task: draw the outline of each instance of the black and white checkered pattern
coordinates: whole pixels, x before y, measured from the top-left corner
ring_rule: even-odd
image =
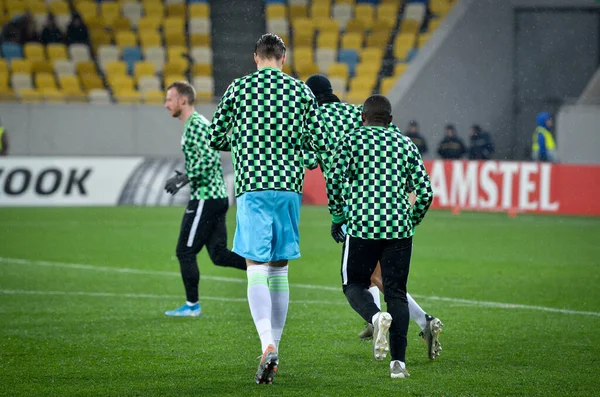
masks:
[[[190,200],[197,200],[221,198],[227,198],[228,196],[219,154],[217,151],[209,147],[209,121],[203,116],[196,112],[194,112],[185,123],[184,130],[181,142],[185,160],[186,173],[190,182]]]
[[[234,164],[236,197],[248,191],[269,190],[283,190],[301,193],[304,179],[304,171],[302,156],[304,149],[320,153],[329,151],[332,146],[329,135],[320,120],[318,108],[313,94],[305,84],[274,68],[263,68],[256,72],[236,80],[230,85],[220,102],[213,118],[211,126],[211,147],[220,150],[231,150]]]
[[[361,127],[343,136],[338,143],[327,178],[329,197],[329,209],[335,220],[344,219],[344,207],[349,206],[346,216],[348,227],[347,232],[350,236],[366,239],[387,239],[406,238],[414,235],[414,227],[421,222],[433,199],[433,194],[429,178],[418,150],[412,141],[394,129],[383,127]],[[408,192],[412,190],[418,196],[415,205],[411,208]]]

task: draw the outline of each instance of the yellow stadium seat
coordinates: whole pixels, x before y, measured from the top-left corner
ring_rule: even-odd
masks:
[[[121,91],[117,93],[116,92],[114,96],[115,98],[117,103],[122,104],[137,104],[141,103],[141,98],[139,92],[136,91],[132,89],[125,91]]]
[[[75,4],[75,7],[78,12],[86,23],[91,19],[98,16],[98,8],[96,2],[79,2]]]
[[[141,62],[137,62],[134,66],[134,75],[137,81],[138,79],[144,76],[154,76],[156,73],[155,67],[153,63],[145,61],[139,61]]]
[[[331,6],[329,3],[325,3],[316,1],[312,3],[311,10],[311,18],[315,19],[316,18],[330,18],[331,10]]]
[[[167,87],[169,86],[175,82],[180,81],[187,81],[187,80],[183,74],[165,74],[164,82],[164,86]]]
[[[97,48],[103,45],[107,45],[112,44],[112,39],[110,35],[105,31],[92,31],[90,35],[92,43],[94,50],[97,50]]]
[[[63,75],[59,76],[59,86],[60,86],[62,90],[76,89],[80,91],[81,91],[81,88],[79,80],[77,76],[71,75]]]
[[[43,98],[41,92],[33,89],[23,89],[18,92],[18,95],[23,103],[37,103],[42,102]]]
[[[56,88],[56,82],[53,74],[49,73],[37,73],[34,78],[35,82],[35,86],[39,89],[50,88]]]
[[[189,6],[189,17],[192,18],[201,17],[206,18],[210,18],[210,12],[209,5],[206,3],[194,3]]]
[[[164,7],[162,3],[146,3],[144,7],[146,16],[160,17],[160,18],[164,17]]]
[[[183,35],[185,31],[185,22],[184,18],[180,17],[169,17],[164,20],[163,25],[163,30],[166,36],[172,33],[180,34]]]
[[[400,25],[400,33],[411,33],[415,34],[419,31],[421,24],[420,22],[412,20],[402,20],[401,24]]]
[[[369,19],[373,20],[375,15],[374,11],[374,7],[371,4],[365,3],[361,4],[357,4],[354,11],[357,19],[365,19],[365,20]]]
[[[362,62],[369,61],[375,61],[379,62],[383,59],[384,53],[384,48],[380,47],[366,47],[361,50],[359,55]]]
[[[108,79],[112,78],[114,76],[123,76],[127,75],[127,65],[125,62],[121,61],[111,61],[106,64],[106,68],[105,72]]]
[[[40,90],[45,102],[54,103],[62,103],[66,102],[66,98],[65,94],[61,91],[55,88],[45,88]]]
[[[389,93],[395,84],[397,80],[397,77],[393,76],[395,77],[388,77],[384,78],[381,80],[380,89],[381,94],[386,95]]]
[[[35,15],[38,14],[46,14],[48,11],[47,7],[45,3],[41,1],[37,1],[31,2],[32,1],[28,2],[27,7],[28,11]]]
[[[115,75],[117,76],[110,77],[108,81],[109,85],[114,93],[119,93],[125,91],[129,91],[134,89],[134,83],[133,79],[129,76],[123,75]]]
[[[156,31],[147,31],[147,30],[140,33],[140,41],[141,45],[143,48],[154,47],[161,47],[162,45],[162,40],[160,34]]]
[[[402,33],[397,35],[394,41],[394,45],[396,45],[404,47],[410,47],[414,46],[416,37],[415,34],[411,33]]]
[[[0,59],[0,73],[8,73],[9,70],[7,61],[5,59],[1,58]]]
[[[88,18],[90,19],[86,22],[88,29],[88,30],[92,31],[96,30],[100,30],[104,31],[106,26],[104,20],[99,16],[95,16]]]
[[[167,7],[167,15],[171,17],[179,17],[184,18],[186,15],[186,6],[183,2],[178,4],[168,4]]]
[[[427,41],[431,38],[431,33],[423,33],[418,36],[417,43],[418,48],[420,48],[424,45],[425,45]]]
[[[294,66],[297,62],[305,62],[314,63],[314,52],[312,47],[299,47],[294,49],[293,54],[293,62]]]
[[[407,59],[409,54],[413,48],[413,46],[404,46],[400,44],[400,45],[395,44],[394,47],[394,57],[397,59],[401,60],[405,60]]]
[[[390,36],[389,32],[379,32],[377,33],[372,33],[368,36],[367,37],[366,43],[368,47],[381,47],[386,46],[389,40]]]
[[[312,31],[306,31],[296,30],[295,32],[294,30],[293,43],[294,47],[312,47],[313,45],[314,35]]]
[[[309,62],[304,62],[300,61],[295,63],[294,66],[296,73],[302,76],[308,76],[316,74],[320,73],[319,72],[318,66],[316,64]]]
[[[9,86],[9,75],[8,71],[0,71],[0,89],[7,89]]]
[[[167,59],[170,60],[174,60],[184,58],[184,55],[188,53],[188,48],[185,46],[173,46],[167,48]]]
[[[429,5],[431,10],[434,14],[443,15],[447,14],[451,8],[452,6],[449,0],[431,0]]]
[[[149,104],[163,104],[165,100],[165,95],[163,92],[159,91],[149,91],[142,94],[144,103]]]
[[[77,69],[77,73],[80,77],[84,75],[97,75],[97,69],[95,63],[92,61],[84,61],[79,63],[78,63],[76,67]]]
[[[32,64],[32,69],[33,73],[48,73],[53,74],[54,70],[51,62],[43,60],[37,60],[39,61],[34,61]]]
[[[100,2],[100,14],[104,21],[107,25],[111,25],[113,21],[117,19],[120,15],[120,5],[116,2],[106,1]]]
[[[67,50],[66,46],[64,44],[54,43],[52,44],[48,44],[46,47],[47,54],[49,59],[51,60],[68,59]]]
[[[97,89],[102,89],[104,88],[104,84],[100,76],[99,76],[95,74],[87,74],[83,75],[80,75],[81,77],[82,84],[86,92],[89,92],[90,90]]]
[[[154,16],[145,16],[139,19],[137,27],[139,32],[151,30],[149,31],[158,31],[158,30],[162,24],[162,17]]]
[[[314,20],[309,19],[305,18],[298,18],[293,20],[291,25],[294,32],[294,33],[299,32],[309,34],[307,33],[313,34],[315,27],[315,25]]]
[[[188,65],[187,61],[180,59],[176,59],[178,60],[171,60],[166,63],[163,71],[164,75],[181,75],[185,74],[187,69]]]
[[[397,77],[401,76],[406,70],[408,68],[408,64],[404,63],[397,63],[394,67],[394,76]]]
[[[364,104],[365,100],[371,95],[372,91],[373,90],[366,90],[361,89],[357,90],[351,90],[347,93],[345,98],[346,102],[352,104],[356,105],[360,105]]]
[[[327,70],[327,74],[329,78],[339,77],[345,80],[347,80],[349,76],[349,68],[347,64],[343,63],[332,63],[328,68]]]
[[[13,59],[10,63],[10,68],[13,74],[14,73],[24,73],[31,74],[33,69],[33,62],[27,59]]]
[[[342,49],[353,49],[358,50],[362,49],[363,35],[359,33],[347,33],[342,37],[341,46]]]
[[[326,33],[338,33],[340,30],[339,22],[337,20],[327,18],[329,19],[321,19],[316,21],[315,26],[317,27],[321,34]]]
[[[25,58],[34,61],[45,60],[46,58],[43,45],[39,43],[26,43],[23,48]]]
[[[338,4],[348,4],[353,5],[355,4],[355,0],[336,0],[335,3]]]
[[[123,48],[130,47],[136,47],[138,43],[137,44],[137,39],[136,34],[130,31],[121,31],[116,33],[115,37],[116,45],[122,50]]]
[[[336,49],[337,51],[339,39],[339,33],[335,32],[337,33],[320,33],[317,39],[317,48],[325,48]]]
[[[0,87],[0,102],[14,102],[17,100],[17,96],[15,94],[13,90],[7,87]]]
[[[25,2],[17,1],[9,1],[5,4],[7,13],[11,19],[18,15],[20,15],[24,14],[27,8]]]
[[[382,3],[377,7],[376,12],[376,18],[377,20],[381,20],[383,18],[387,18],[391,17],[396,18],[399,10],[399,6],[397,4],[391,3]]]
[[[186,45],[185,34],[176,32],[172,32],[165,35],[165,44],[167,47],[174,46],[184,46]]]
[[[195,76],[212,76],[213,74],[212,65],[208,64],[194,64],[192,67],[192,75]]]
[[[303,5],[301,5],[291,4],[289,8],[289,19],[293,21],[293,20],[301,18],[307,18],[308,16],[307,11],[307,7]]]
[[[67,3],[62,1],[54,1],[49,4],[49,8],[50,12],[54,14],[55,16],[70,15],[71,12]]]
[[[351,33],[355,32],[358,33],[362,33],[366,31],[366,25],[364,21],[359,19],[354,19],[349,21],[348,22],[345,29],[346,34],[347,33]]]
[[[131,24],[130,20],[122,16],[119,16],[114,20],[110,26],[115,32],[127,31],[131,31]]]
[[[210,47],[211,40],[210,35],[206,34],[194,34],[190,36],[190,45],[193,47]]]
[[[355,77],[350,80],[349,90],[352,91],[369,91],[369,92],[373,90],[377,82],[377,76],[359,76]],[[363,100],[367,98],[365,97]]]
[[[356,66],[355,73],[357,77],[361,77],[366,76],[368,77],[373,76],[377,76],[381,67],[380,62],[361,62]]]
[[[375,21],[374,24],[373,29],[376,25],[378,29],[384,29],[390,31],[395,27],[396,23],[396,17],[392,16],[393,17],[383,17]]]
[[[268,4],[266,8],[266,19],[285,19],[287,18],[286,11],[286,6],[283,4],[274,3],[272,4]]]

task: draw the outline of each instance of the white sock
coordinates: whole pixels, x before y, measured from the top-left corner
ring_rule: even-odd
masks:
[[[262,352],[266,350],[269,345],[275,345],[272,332],[271,319],[271,298],[268,285],[268,266],[264,265],[253,265],[248,267],[247,272],[248,284],[248,288],[247,292],[250,309],[257,331],[261,340]]]
[[[380,315],[381,311],[379,312],[378,312],[374,315],[372,316],[372,320],[371,324],[374,325],[375,325],[375,324],[377,320],[379,315]]]
[[[381,306],[380,293],[379,288],[376,286],[374,286],[369,288],[369,292],[372,294],[374,301],[378,308],[379,309],[381,310]]]
[[[399,363],[401,368],[404,369],[406,368],[405,363],[401,361],[397,360],[392,360],[390,363],[390,369],[393,368],[394,363],[398,362]]]
[[[407,292],[407,297],[409,310],[410,314],[410,318],[417,323],[422,330],[424,330],[427,324],[426,313]]]
[[[193,306],[199,303],[198,301],[194,303],[187,301],[186,300],[186,304],[191,307],[192,306]]]
[[[279,344],[285,324],[288,310],[289,300],[288,266],[282,267],[274,267],[270,266],[268,276],[269,289],[271,298],[271,311],[272,333],[275,343],[275,347],[278,348]]]

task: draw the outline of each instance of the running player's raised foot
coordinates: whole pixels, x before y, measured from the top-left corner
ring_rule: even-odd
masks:
[[[166,316],[173,316],[175,317],[184,316],[196,317],[201,315],[201,309],[199,303],[192,305],[188,305],[187,303],[182,306],[174,310],[164,312]]]
[[[276,349],[273,345],[269,345],[262,355],[255,378],[255,383],[260,384],[271,384],[276,374],[278,367],[278,354]]]
[[[439,319],[426,314],[427,324],[424,330],[419,334],[427,346],[427,352],[429,359],[433,360],[438,357],[442,349],[438,339],[439,335],[442,331],[443,323]]]
[[[367,323],[367,324],[364,330],[359,333],[359,338],[364,341],[369,340],[371,340],[373,336],[374,329],[372,324]]]
[[[386,312],[380,312],[373,316],[373,326],[374,330],[373,335],[373,353],[375,360],[382,360],[386,358],[389,351],[388,333],[392,320],[392,318],[390,314]]]
[[[406,378],[410,376],[408,372],[405,367],[405,364],[397,360],[395,360],[390,362],[390,374],[391,378],[398,379],[402,379]]]

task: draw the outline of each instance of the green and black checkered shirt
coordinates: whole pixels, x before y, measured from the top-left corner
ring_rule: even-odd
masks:
[[[185,121],[184,130],[181,142],[185,160],[186,173],[189,179],[190,185],[190,199],[194,200],[224,198],[228,197],[226,186],[224,181],[219,152],[209,147],[209,121],[203,116],[195,112]]]
[[[329,209],[335,223],[339,223],[346,217],[348,226],[347,233],[351,236],[364,239],[387,239],[408,238],[414,234],[414,227],[420,223],[432,202],[433,194],[429,178],[418,150],[411,140],[393,129],[382,127],[361,127],[343,136],[338,143],[327,178],[329,197]],[[416,194],[416,201],[412,209],[409,201],[409,190]],[[348,213],[344,215],[344,205],[349,206]]]
[[[252,191],[267,190],[282,190],[302,193],[304,178],[303,155],[304,149],[320,153],[327,153],[332,147],[329,135],[321,123],[315,97],[304,83],[291,77],[277,69],[267,67],[234,81],[228,88],[220,102],[212,120],[211,129],[211,147],[220,150],[231,150],[235,174],[235,184],[236,196]]]
[[[342,102],[329,102],[319,106],[322,121],[329,132],[335,146],[344,135],[358,128],[362,127],[362,115],[363,105],[354,105]],[[333,153],[322,153],[318,156],[313,152],[305,152],[304,157],[304,164],[307,169],[314,169],[320,165],[324,175],[329,167]],[[390,127],[396,131],[401,132],[397,126],[390,124]]]

